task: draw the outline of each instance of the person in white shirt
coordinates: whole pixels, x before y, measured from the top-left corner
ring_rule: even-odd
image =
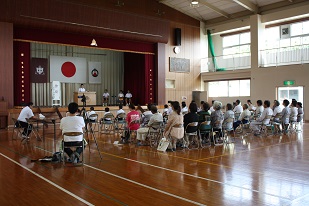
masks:
[[[297,106],[297,101],[292,101],[291,106],[290,104],[291,108],[290,121],[291,122],[297,122],[298,109]]]
[[[185,102],[180,103],[182,104],[182,106],[181,113],[184,114],[188,113],[188,107],[187,107]]]
[[[250,129],[251,127],[254,132],[254,136],[259,135],[258,130],[259,132],[259,125],[264,124],[269,124],[270,120],[271,119],[267,117],[274,115],[273,114],[272,108],[271,110],[270,106],[270,102],[269,100],[265,100],[264,103],[264,110],[260,117],[255,120],[257,121],[252,121],[250,124]]]
[[[277,114],[281,114],[282,111],[282,107],[281,109],[279,101],[275,100],[274,99],[273,112],[273,117],[275,117]],[[274,121],[278,122],[279,120],[279,118],[274,118],[274,120]]]
[[[74,102],[73,102],[68,105],[69,115],[61,119],[60,126],[61,131],[62,129],[62,134],[66,133],[67,132],[83,132],[83,128],[85,127],[85,123],[83,117],[79,116],[75,116],[78,109],[78,104]],[[82,145],[83,137],[83,135],[73,136],[68,136],[64,135],[64,145],[69,147],[70,146]],[[65,148],[64,150],[69,157],[70,157],[69,161],[71,161],[76,164],[79,160],[80,155],[82,152],[84,148],[78,147],[74,152],[69,148]]]
[[[212,105],[209,110],[210,112],[211,113],[215,111],[214,107],[213,109],[213,105],[215,101],[216,100],[212,100]]]
[[[248,108],[249,111],[255,111],[256,109],[256,107],[252,104],[251,100],[247,100],[247,103],[249,107]]]
[[[146,134],[147,134],[150,128],[151,127],[152,127],[155,122],[163,122],[163,118],[161,113],[158,113],[157,108],[155,105],[151,105],[151,108],[150,108],[152,115],[149,121],[145,127],[142,127],[137,130],[137,140],[141,141],[137,144],[140,145],[142,145],[146,138]],[[153,129],[157,129],[159,128],[155,128]]]
[[[124,95],[122,90],[121,89],[118,95],[118,104],[120,105],[121,103],[121,106],[124,102]]]
[[[78,88],[78,92],[86,92],[86,91],[83,84],[81,84],[79,90]]]
[[[125,112],[123,109],[123,105],[119,105],[119,109],[116,113],[116,115],[118,115],[122,113],[126,113]]]
[[[197,111],[198,112],[203,111],[203,107],[204,101],[202,101],[200,102],[200,106]]]
[[[141,125],[139,126],[143,127],[148,124],[148,123],[150,120],[150,119],[153,115],[152,111],[151,110],[152,105],[153,104],[149,103],[147,105],[147,111],[146,111],[139,105],[138,105],[137,109],[141,111],[142,112],[141,119]]]
[[[108,117],[111,113],[109,108],[107,107],[106,106],[104,116],[103,117],[104,121],[110,121],[113,120],[109,117]]]
[[[129,90],[128,90],[125,96],[126,100],[127,107],[131,102],[132,94],[131,94]]]
[[[248,108],[249,108],[248,104],[244,104],[243,107],[243,111],[240,115],[237,121],[233,123],[234,130],[236,130],[236,129],[241,123],[245,124],[248,123],[251,115],[251,113]]]
[[[29,136],[32,130],[33,125],[28,123],[26,119],[36,119],[33,114],[32,109],[33,103],[31,102],[29,102],[26,107],[23,108],[20,113],[17,119],[17,121],[15,125],[17,128],[19,125],[24,129],[22,133],[22,142],[29,138]]]
[[[262,100],[257,100],[257,107],[255,112],[255,116],[256,118],[261,117],[259,116],[263,113],[264,109],[263,105]]]
[[[109,97],[110,96],[107,89],[105,89],[105,92],[103,94],[103,106],[107,106],[108,105]]]
[[[297,122],[301,122],[303,119],[304,112],[303,111],[303,107],[301,102],[297,102],[298,113],[297,118]]]
[[[284,107],[281,113],[282,115],[282,127],[284,130],[285,133],[287,129],[288,129],[290,116],[290,109],[289,104],[290,104],[289,100],[285,99],[282,104]]]
[[[240,100],[236,100],[236,105],[233,110],[235,114],[241,114],[243,111],[243,106],[242,108]]]

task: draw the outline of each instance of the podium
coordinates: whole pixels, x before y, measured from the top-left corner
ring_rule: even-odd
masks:
[[[86,99],[86,103],[87,107],[89,105],[96,105],[96,92],[74,92],[74,102],[76,102],[79,106],[83,106],[83,102],[80,100],[82,100],[82,96],[85,95]]]

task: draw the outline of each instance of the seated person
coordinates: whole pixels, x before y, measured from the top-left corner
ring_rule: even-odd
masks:
[[[127,118],[126,119],[129,130],[131,130],[136,131],[140,126],[140,115],[138,111],[136,111],[135,106],[132,102],[129,106],[129,108],[130,112],[127,114]]]
[[[210,118],[211,111],[210,113],[209,108],[210,106],[208,102],[204,102],[202,106],[202,110],[198,112],[199,118],[198,122],[200,123],[206,121],[206,116],[209,116]]]
[[[271,108],[270,107],[270,102],[269,100],[265,100],[264,103],[264,110],[260,117],[250,123],[250,126],[254,132],[255,137],[256,136],[260,134],[258,134],[259,129],[259,125],[264,124],[269,124],[270,120],[268,117],[268,116],[272,116],[273,112]]]
[[[185,102],[182,102],[182,109],[181,110],[182,114],[186,114],[188,111],[188,109]]]
[[[282,127],[283,127],[285,131],[285,133],[287,129],[290,121],[290,109],[289,104],[290,104],[289,100],[286,99],[282,101],[284,102],[282,103],[284,107],[282,110],[281,115],[282,113]]]
[[[293,122],[297,122],[298,110],[297,105],[297,101],[292,101],[291,105],[290,106],[291,112],[290,117],[290,121]]]
[[[117,101],[119,105],[124,103],[124,95],[122,90],[121,89],[118,95],[118,100]]]
[[[150,128],[151,127],[152,127],[155,122],[163,122],[163,118],[161,113],[158,113],[157,108],[155,105],[151,105],[150,110],[153,115],[151,117],[149,121],[145,127],[140,127],[142,128],[137,129],[137,140],[139,140],[138,145],[142,145],[146,138],[146,135],[144,134],[147,134]],[[158,129],[156,128],[155,128],[153,129]]]
[[[95,110],[94,112],[94,107],[90,107],[90,111],[88,113],[87,111],[86,118],[89,119],[90,122],[96,122],[97,118],[96,120],[96,117],[89,117],[93,114],[96,114]]]
[[[224,116],[221,110],[222,106],[222,103],[218,101],[215,101],[213,105],[213,107],[215,111],[211,113],[211,125],[213,129],[213,131],[219,131],[219,136],[222,137],[222,125],[224,117]]]
[[[110,96],[107,89],[106,88],[103,94],[103,106],[107,106],[108,105],[109,97]]]
[[[200,102],[200,106],[197,111],[198,112],[199,112],[203,110],[203,104],[206,102],[202,101]]]
[[[117,116],[119,116],[121,114],[125,114],[125,111],[123,110],[123,106],[122,104],[119,105],[119,109],[116,113],[116,120],[123,120],[122,116],[121,118]]]
[[[251,100],[247,100],[248,108],[249,111],[255,111],[256,109],[256,107],[252,104]]]
[[[110,116],[111,114],[112,116],[112,114],[107,106],[105,109],[105,112],[103,118],[104,121],[111,121],[112,120]]]
[[[63,134],[67,132],[83,132],[83,128],[85,127],[85,123],[83,117],[79,116],[75,116],[78,109],[78,104],[74,102],[73,102],[68,105],[69,114],[68,116],[61,119],[60,126],[61,131],[62,129],[62,134]],[[83,135],[75,136],[65,136],[64,134],[64,139],[63,139],[65,147],[66,146],[71,146],[82,145],[83,137]],[[80,154],[82,153],[83,149],[84,148],[78,147],[74,153],[71,149],[72,148],[65,148],[64,151],[69,157],[69,161],[73,161],[71,162],[76,163],[79,161]]]
[[[233,127],[235,131],[236,129],[241,123],[245,124],[248,123],[251,115],[251,113],[248,109],[248,104],[244,104],[243,107],[243,111],[240,116],[236,122],[234,122]]]
[[[226,112],[224,114],[224,118],[222,127],[225,129],[232,129],[233,127],[233,122],[228,122],[226,121],[230,118],[233,118],[234,120],[234,113],[232,109],[233,109],[233,108],[232,104],[228,103],[226,106]]]
[[[147,108],[146,112],[139,104],[138,107],[138,111],[139,109],[142,113],[141,118],[141,125],[139,126],[143,127],[147,125],[150,120],[150,119],[153,115],[152,111],[151,113],[151,108],[152,104],[150,103],[147,104]]]
[[[304,112],[303,111],[302,103],[301,102],[297,102],[298,113],[297,118],[297,122],[301,122],[303,119]]]
[[[189,107],[189,111],[188,113],[184,115],[184,129],[186,129],[185,133],[191,133],[197,131],[197,127],[199,126],[193,127],[187,127],[188,124],[194,122],[198,122],[199,118],[198,114],[197,113],[197,107],[196,103],[190,103]],[[189,141],[189,137],[190,136],[186,135],[184,137],[184,144],[183,146],[187,148],[188,147],[190,142]]]
[[[209,109],[210,113],[214,112],[215,110],[213,106],[215,101],[216,100],[212,100],[212,105]]]
[[[164,106],[163,113],[163,117],[165,114],[166,116],[169,109],[169,107],[166,103]]]
[[[182,125],[183,123],[183,116],[181,112],[181,108],[179,102],[177,101],[173,102],[171,102],[171,106],[173,111],[169,116],[169,119],[164,130],[163,135],[166,139],[167,138],[171,136],[171,141],[169,145],[169,149],[173,150],[171,151],[176,151],[176,144],[177,140],[183,138],[184,129],[182,127],[178,129],[177,127],[176,129],[172,126],[178,125]],[[171,131],[175,131],[175,135],[173,132]]]
[[[235,114],[241,114],[243,111],[243,106],[242,108],[241,103],[239,99],[237,99],[235,103],[236,103],[236,105],[233,110]]]
[[[279,122],[279,118],[274,117],[278,114],[281,114],[282,110],[282,107],[281,109],[279,101],[275,100],[274,99],[273,111],[273,115],[271,115],[275,118],[273,119],[275,122]]]
[[[24,129],[22,133],[22,141],[26,139],[29,139],[29,136],[32,130],[33,125],[28,123],[26,119],[36,119],[33,114],[32,109],[33,103],[31,102],[29,102],[26,107],[23,108],[20,113],[17,119],[17,121],[15,125],[17,128],[19,125]]]
[[[254,117],[256,118],[260,117],[264,110],[263,104],[262,100],[257,100],[257,107],[256,108]]]
[[[126,100],[127,107],[131,102],[132,96],[132,95],[129,90],[128,90],[125,96]]]

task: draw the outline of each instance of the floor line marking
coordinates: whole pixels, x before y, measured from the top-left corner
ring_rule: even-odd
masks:
[[[73,193],[65,189],[53,182],[44,177],[33,171],[21,164],[5,155],[1,153],[0,154],[0,155],[12,162],[16,164],[29,172],[43,180],[57,188],[71,196],[84,203],[87,205],[91,206],[95,206],[94,205],[87,201],[79,197]]]
[[[206,205],[204,204],[200,203],[174,194],[167,192],[164,191],[147,185],[137,182],[133,180],[128,179],[126,178],[112,173],[86,164],[84,164],[85,166],[90,168],[101,172],[109,175],[123,180],[146,188],[169,196],[185,201],[196,205]]]

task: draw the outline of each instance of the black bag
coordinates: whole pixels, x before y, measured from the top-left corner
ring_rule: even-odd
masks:
[[[123,141],[127,142],[129,140],[130,136],[130,132],[126,130],[126,132],[125,130],[121,138],[123,139]]]
[[[52,157],[52,162],[61,162],[62,160],[62,153],[60,152],[55,152]]]

